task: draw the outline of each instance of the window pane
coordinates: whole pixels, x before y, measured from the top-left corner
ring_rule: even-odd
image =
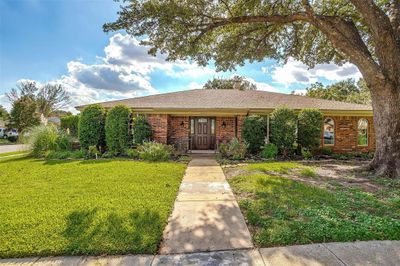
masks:
[[[215,119],[211,119],[211,134],[215,134]]]
[[[199,118],[198,121],[200,123],[207,123],[207,118]]]
[[[368,144],[368,121],[365,119],[360,119],[358,122],[358,145],[363,146],[367,146]]]
[[[195,126],[194,120],[195,119],[191,118],[190,133],[193,134],[194,134]]]
[[[324,130],[323,135],[324,133],[324,144],[327,145],[334,145],[334,123],[333,119],[329,118],[326,118],[324,122]]]

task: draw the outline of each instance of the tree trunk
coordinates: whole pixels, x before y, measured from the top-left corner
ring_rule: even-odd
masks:
[[[398,88],[393,83],[387,82],[384,84],[377,85],[377,84],[371,86],[372,102],[374,113],[374,124],[376,140],[376,150],[375,155],[370,165],[371,168],[375,170],[376,174],[380,176],[386,176],[394,178],[400,178],[400,88]]]

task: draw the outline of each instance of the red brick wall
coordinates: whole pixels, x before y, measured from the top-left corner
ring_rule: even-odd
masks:
[[[153,137],[154,141],[159,142],[165,144],[167,144],[168,138],[168,127],[169,115],[165,114],[148,114],[147,116],[149,124],[150,124],[153,132]]]
[[[189,116],[170,116],[169,120],[168,131],[168,143],[171,144],[186,144],[182,142],[188,142],[189,137],[190,133],[190,123]]]
[[[322,146],[327,147],[331,147],[334,152],[342,153],[355,152],[366,152],[371,151],[375,149],[375,134],[372,117],[356,116],[328,116],[333,119],[335,123],[335,140],[334,145],[323,145],[323,135],[321,136],[321,140]],[[364,118],[368,120],[368,146],[358,146],[358,120]]]
[[[216,117],[216,140],[217,144],[220,143],[225,143],[229,141],[235,137],[235,117]],[[222,125],[225,123],[225,126]]]

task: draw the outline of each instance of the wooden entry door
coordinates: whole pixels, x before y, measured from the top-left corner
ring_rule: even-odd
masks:
[[[193,135],[194,145],[195,149],[200,150],[208,150],[212,148],[213,140],[212,142],[211,125],[211,119],[209,118],[204,118],[200,117],[198,118],[194,118],[195,123],[194,128],[194,137]]]

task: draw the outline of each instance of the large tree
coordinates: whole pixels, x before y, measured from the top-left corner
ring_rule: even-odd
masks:
[[[208,80],[204,85],[203,88],[206,89],[229,89],[250,90],[255,90],[257,89],[256,85],[247,80],[243,77],[239,76],[234,76],[234,77],[226,79],[220,78],[213,78],[212,80]]]
[[[204,66],[212,59],[219,70],[233,69],[237,65],[242,65],[246,61],[260,61],[266,58],[285,60],[291,57],[301,61],[312,67],[316,64],[332,62],[339,64],[349,61],[357,66],[371,92],[376,136],[376,154],[370,165],[379,174],[400,177],[400,18],[400,0],[328,0],[322,1],[300,0],[273,0],[267,1],[221,0],[214,1],[204,0],[170,1],[154,0],[150,1],[132,0],[128,4],[121,6],[118,19],[114,22],[103,25],[106,31],[117,31],[123,29],[133,36],[143,36],[141,44],[150,46],[149,52],[154,55],[159,51],[168,55],[167,59],[172,60],[192,58]]]
[[[37,103],[33,99],[26,95],[21,97],[12,103],[12,108],[10,114],[10,122],[8,127],[12,128],[16,128],[20,132],[24,131],[23,130],[40,124],[40,116],[37,112]]]
[[[317,82],[306,88],[306,92],[305,95],[309,97],[340,101],[361,104],[371,104],[371,97],[369,89],[366,87],[365,82],[361,79],[357,82],[353,79],[348,79],[326,86],[319,82]]]
[[[0,120],[1,120],[5,121],[9,119],[9,115],[6,109],[1,105],[0,106]]]
[[[12,102],[14,102],[26,97],[31,99],[36,102],[37,112],[47,117],[53,113],[58,111],[63,108],[66,107],[70,100],[69,95],[63,86],[58,84],[44,84],[43,86],[39,86],[33,81],[24,81],[20,83],[7,94],[8,99]]]

